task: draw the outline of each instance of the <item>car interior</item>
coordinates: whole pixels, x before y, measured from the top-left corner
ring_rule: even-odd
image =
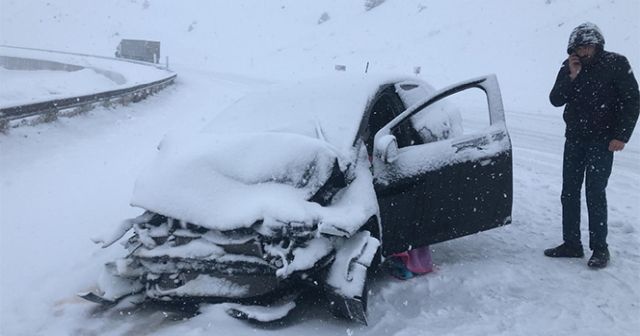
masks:
[[[382,89],[376,97],[371,108],[367,128],[364,134],[364,139],[370,158],[373,154],[373,146],[375,134],[392,120],[406,109],[400,97],[396,94],[394,85],[390,85]],[[396,138],[399,148],[417,144],[422,143],[421,137],[418,133],[412,126],[410,118],[408,118],[392,130],[393,134]]]

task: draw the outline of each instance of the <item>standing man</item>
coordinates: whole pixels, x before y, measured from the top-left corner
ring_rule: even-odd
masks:
[[[624,56],[604,50],[605,40],[599,28],[591,23],[583,23],[574,29],[570,36],[567,51],[569,56],[560,69],[555,83],[550,95],[550,101],[555,107],[565,106],[563,116],[566,125],[563,164],[562,208],[563,244],[544,251],[547,257],[561,257],[580,258],[584,256],[580,231],[580,201],[581,188],[586,175],[585,187],[589,219],[589,247],[594,252],[587,265],[593,268],[605,268],[610,258],[607,241],[607,213],[606,188],[612,168],[613,152],[623,150],[632,133],[640,111],[640,96],[637,82],[627,60]]]

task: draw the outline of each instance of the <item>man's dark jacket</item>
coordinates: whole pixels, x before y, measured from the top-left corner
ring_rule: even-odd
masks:
[[[559,72],[554,86],[550,94],[550,101],[554,106],[559,107],[566,104],[563,117],[566,124],[565,136],[570,139],[581,139],[607,142],[613,139],[628,142],[638,118],[640,110],[640,95],[638,85],[628,62],[624,56],[615,53],[599,50],[591,64],[584,65],[576,78],[572,81],[569,76],[570,71],[567,59],[563,64]]]

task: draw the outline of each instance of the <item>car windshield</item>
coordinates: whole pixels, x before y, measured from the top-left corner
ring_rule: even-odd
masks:
[[[382,82],[390,82],[394,80],[366,77],[338,76],[284,85],[274,85],[262,91],[253,93],[243,98],[217,116],[205,127],[204,132],[220,133],[271,132],[293,133],[310,137],[324,139],[342,153],[347,153],[352,147],[365,109],[371,97],[375,93]]]

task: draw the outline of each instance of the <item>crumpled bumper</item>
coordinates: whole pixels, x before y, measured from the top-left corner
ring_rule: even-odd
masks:
[[[305,228],[298,224],[286,226],[286,235],[278,234],[263,236],[254,230],[227,232],[214,232],[156,214],[148,212],[131,221],[134,234],[125,244],[130,253],[126,257],[107,265],[104,277],[112,279],[100,282],[100,288],[111,301],[126,293],[141,292],[149,299],[168,301],[182,299],[211,301],[228,299],[232,300],[263,296],[300,282],[312,284],[311,275],[319,273],[331,263],[335,255],[332,240],[317,234],[316,227]],[[124,289],[128,283],[131,290]]]

